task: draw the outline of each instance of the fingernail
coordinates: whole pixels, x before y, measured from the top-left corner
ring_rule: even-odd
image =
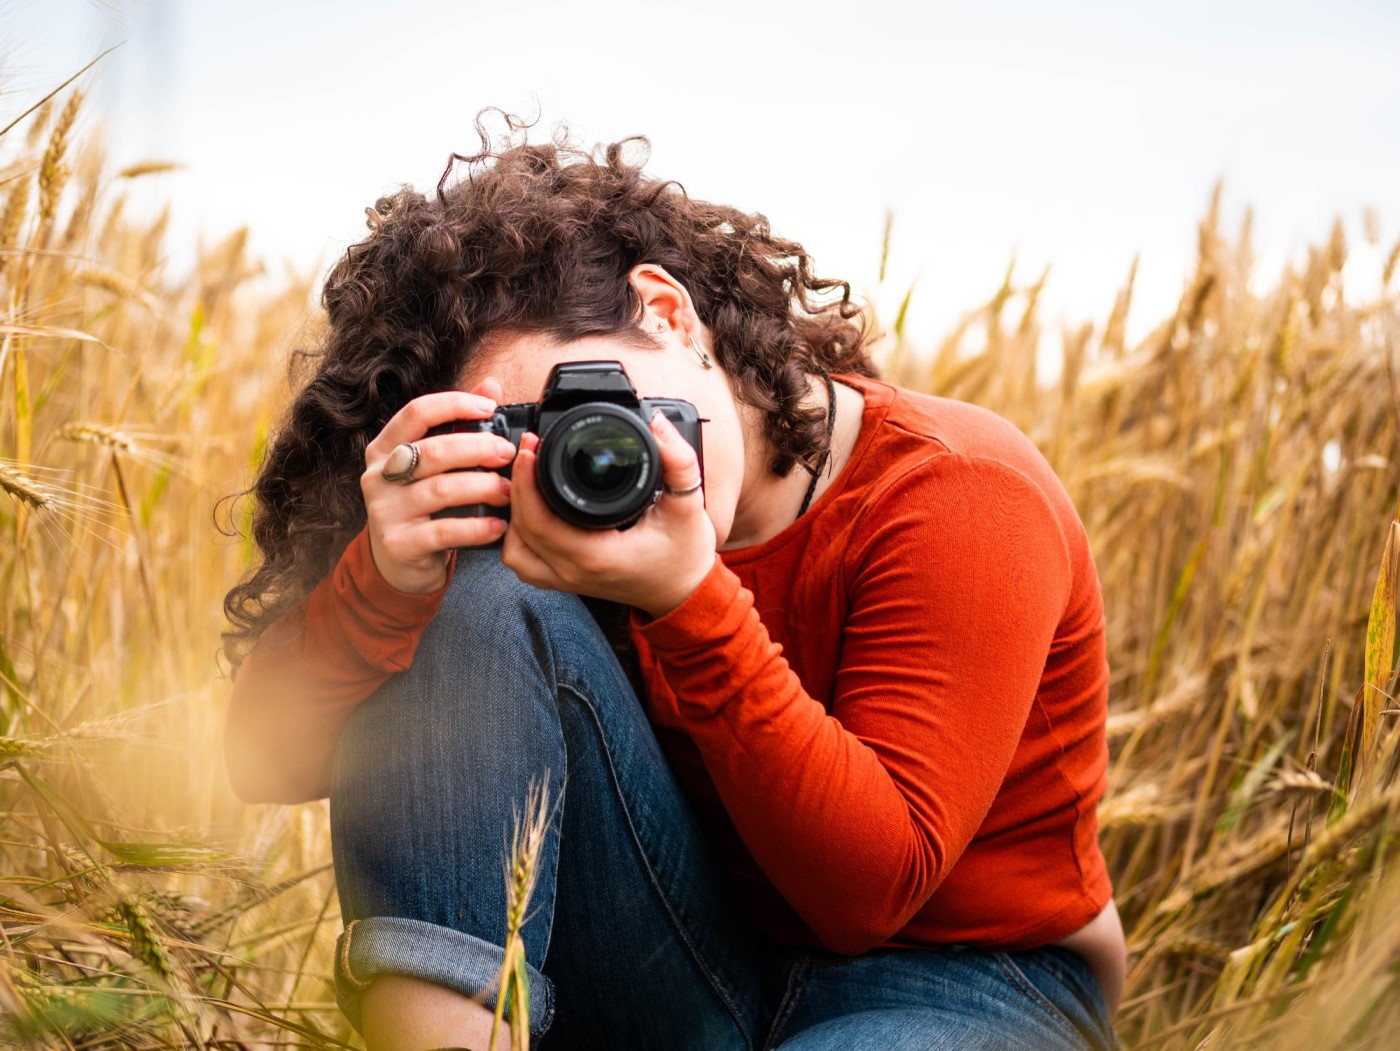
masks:
[[[661,409],[655,409],[652,418],[653,423],[659,422],[663,431],[668,431],[673,428],[668,418]]]

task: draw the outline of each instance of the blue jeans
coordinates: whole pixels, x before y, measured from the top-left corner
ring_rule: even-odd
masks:
[[[375,975],[388,972],[419,977],[472,996],[493,1008],[507,920],[503,864],[513,810],[522,808],[529,782],[547,778],[551,800],[561,800],[539,859],[538,882],[522,933],[531,980],[531,1043],[548,1051],[591,1048],[824,1051],[956,1048],[1113,1049],[1116,1045],[1100,987],[1080,955],[1057,946],[1007,953],[961,945],[873,951],[853,957],[776,945],[744,921],[730,884],[669,769],[633,688],[593,617],[576,596],[529,587],[500,562],[498,548],[459,550],[455,578],[408,671],[393,677],[353,712],[337,748],[331,798],[333,853],[345,929],[336,948],[337,1000],[358,1029],[360,995]]]

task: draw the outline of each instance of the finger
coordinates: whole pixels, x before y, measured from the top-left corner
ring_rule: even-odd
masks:
[[[493,376],[487,376],[468,392],[488,398],[497,403],[501,402],[505,396],[500,383]]]
[[[521,434],[521,447],[515,455],[515,465],[511,467],[511,479],[516,482],[511,488],[511,522],[518,516],[522,531],[526,534],[526,539],[537,539],[548,529],[552,543],[556,543],[571,531],[585,538],[589,532],[565,521],[551,511],[539,489],[539,434]]]
[[[471,518],[454,518],[431,519],[413,528],[424,534],[432,550],[445,551],[456,547],[475,546],[496,542],[507,530],[509,523],[495,515]]]
[[[521,531],[534,549],[557,551],[560,557],[570,557],[591,541],[596,542],[596,533],[574,525],[557,516],[544,500],[538,485],[537,472],[539,437],[530,431],[522,436],[521,445],[512,468],[512,521],[518,520]]]
[[[473,467],[499,468],[514,458],[516,448],[509,439],[491,433],[466,431],[425,437],[416,441],[420,456],[419,463],[414,472],[414,479],[427,477],[441,472]]]
[[[397,412],[366,448],[366,466],[377,461],[381,462],[395,446],[423,438],[430,427],[458,419],[484,419],[490,417],[496,408],[496,402],[481,395],[459,391],[446,391],[424,395],[413,399]]]
[[[500,471],[514,457],[515,449],[511,442],[498,436],[479,432],[468,432],[427,437],[418,440],[419,459],[410,483],[393,482],[383,477],[384,460],[372,459],[359,479],[366,506],[379,508],[384,518],[399,519],[427,515],[444,507],[465,503],[501,502],[494,498],[510,490]]]
[[[502,545],[501,560],[509,568],[513,570],[521,581],[536,587],[562,591],[571,591],[570,587],[537,552],[530,547],[519,530],[515,527],[516,513],[512,511],[512,527],[505,533]]]
[[[655,411],[650,422],[651,430],[657,442],[660,455],[663,484],[679,489],[689,489],[703,480],[697,452],[660,409]],[[696,489],[694,495],[699,495],[703,490]],[[674,498],[674,494],[665,494]],[[684,499],[693,494],[686,494]]]
[[[387,554],[399,563],[410,564],[417,560],[459,547],[479,546],[495,542],[506,530],[508,524],[500,518],[488,517],[428,519],[386,530],[382,536],[381,543]]]
[[[501,507],[509,505],[512,483],[497,472],[466,470],[446,472],[420,479],[406,486],[399,486],[386,483],[386,488],[375,496],[375,502],[379,517],[408,521],[420,520],[446,508],[477,504],[485,504]]]

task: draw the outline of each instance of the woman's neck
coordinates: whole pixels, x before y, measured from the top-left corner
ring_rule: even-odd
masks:
[[[720,550],[727,551],[758,545],[776,535],[796,520],[811,479],[811,473],[798,465],[785,477],[776,476],[769,468],[773,452],[764,435],[760,413],[748,406],[741,406],[745,435],[745,476],[740,492],[731,529]],[[836,381],[836,429],[830,454],[812,496],[813,505],[839,475],[849,459],[859,435],[863,416],[864,398],[861,392]],[[828,409],[827,385],[820,376],[809,377],[809,393],[801,406]]]

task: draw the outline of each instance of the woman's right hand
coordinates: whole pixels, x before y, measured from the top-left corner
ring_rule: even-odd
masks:
[[[390,585],[406,593],[423,594],[438,590],[446,581],[448,553],[454,548],[492,543],[504,533],[506,522],[496,517],[432,518],[432,513],[450,506],[475,503],[508,506],[510,483],[497,472],[514,458],[516,449],[509,440],[489,433],[464,433],[427,436],[428,428],[454,420],[490,418],[503,394],[494,378],[486,378],[470,392],[452,391],[423,395],[406,404],[367,446],[361,484],[367,512],[367,529],[375,566]],[[391,451],[399,444],[416,443],[420,456],[412,481],[404,484],[386,482],[381,471]],[[470,467],[491,468],[483,471],[454,471]]]

